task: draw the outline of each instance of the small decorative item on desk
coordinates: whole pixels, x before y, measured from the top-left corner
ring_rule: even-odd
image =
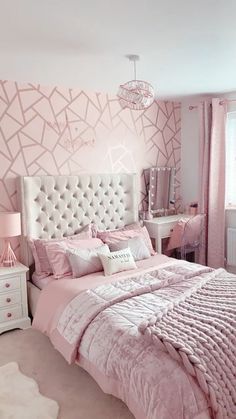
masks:
[[[9,238],[19,236],[21,233],[21,221],[19,212],[0,212],[0,238],[4,238],[5,242],[5,246],[2,254],[0,260],[0,266],[8,267],[12,267],[16,265],[17,261],[16,257],[10,243]]]
[[[170,207],[168,215],[174,215],[176,214],[175,201],[176,200],[170,200]]]
[[[194,216],[197,215],[198,209],[198,202],[191,202],[189,206],[189,213]]]
[[[139,219],[142,224],[143,224],[144,219],[145,220],[149,220],[153,218],[153,216],[151,212],[142,210],[143,211],[139,211]]]
[[[147,211],[145,217],[146,220],[150,220],[153,219],[153,215],[151,211]]]

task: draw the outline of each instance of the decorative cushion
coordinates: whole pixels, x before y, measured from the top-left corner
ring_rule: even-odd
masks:
[[[69,240],[78,240],[91,239],[96,234],[94,229],[94,225],[88,224],[80,230],[77,234],[59,239],[60,238],[50,239],[37,239],[29,238],[28,240],[35,262],[35,271],[38,276],[45,277],[51,275],[53,271],[48,258],[45,246],[47,243],[51,243],[53,242],[57,243],[62,242]]]
[[[112,252],[107,255],[99,254],[99,257],[102,263],[104,269],[104,273],[106,276],[114,274],[120,272],[128,270],[134,269],[137,267],[136,265],[130,249],[126,248],[115,252]]]
[[[49,262],[52,269],[53,273],[55,279],[60,279],[66,276],[72,276],[72,271],[70,263],[68,257],[67,253],[67,249],[92,249],[103,245],[102,241],[96,238],[92,238],[87,240],[86,239],[82,240],[66,240],[62,242],[49,242],[45,244],[45,246]]]
[[[147,246],[144,241],[143,237],[139,236],[135,237],[134,237],[127,240],[123,240],[116,243],[112,243],[109,247],[112,252],[120,250],[129,247],[133,256],[135,261],[146,259],[148,259],[151,255],[149,250]]]
[[[139,222],[136,222],[132,223],[122,227],[114,229],[101,230],[101,231],[97,229],[96,233],[97,235],[95,236],[101,238],[100,235],[102,236],[104,232],[105,233],[111,233],[119,231],[130,230],[135,230],[140,228],[141,226]]]
[[[156,254],[152,246],[151,240],[147,230],[146,227],[141,227],[139,224],[135,223],[134,224],[127,226],[120,230],[107,231],[99,232],[98,230],[97,237],[98,237],[105,243],[109,246],[122,240],[127,240],[134,237],[142,237],[151,255],[152,255]]]
[[[67,255],[72,269],[73,277],[77,278],[92,273],[102,271],[103,267],[100,259],[98,254],[106,254],[106,255],[110,253],[109,247],[105,244],[94,249],[67,249]]]

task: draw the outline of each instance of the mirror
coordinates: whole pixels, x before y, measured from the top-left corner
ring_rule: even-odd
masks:
[[[144,178],[148,200],[148,208],[151,213],[154,214],[158,213],[160,210],[164,211],[174,207],[175,201],[175,176],[176,172],[175,168],[167,167],[153,167],[144,170]]]

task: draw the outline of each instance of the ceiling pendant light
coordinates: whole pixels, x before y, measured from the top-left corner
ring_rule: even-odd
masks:
[[[125,83],[125,84],[119,86],[118,94],[117,95],[119,99],[120,105],[124,108],[129,108],[135,110],[143,110],[149,107],[153,103],[154,99],[154,90],[153,86],[149,83],[145,81],[139,80],[136,79],[136,63],[139,59],[139,55],[127,55],[127,58],[133,63],[134,67],[134,79]]]

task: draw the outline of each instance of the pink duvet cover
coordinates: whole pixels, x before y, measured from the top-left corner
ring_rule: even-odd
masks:
[[[187,374],[183,367],[166,353],[157,349],[153,342],[146,339],[138,330],[141,321],[147,319],[160,308],[162,309],[181,294],[186,292],[198,283],[200,277],[193,277],[186,281],[170,283],[155,284],[151,293],[136,294],[131,298],[124,298],[112,305],[105,307],[93,317],[91,310],[86,299],[89,294],[87,289],[102,289],[101,285],[111,283],[150,272],[156,267],[163,268],[174,261],[162,255],[155,255],[149,259],[138,263],[138,270],[106,277],[101,273],[89,275],[79,279],[54,281],[45,288],[41,293],[34,321],[33,326],[49,336],[55,347],[70,361],[76,358],[80,365],[86,369],[94,378],[105,392],[115,395],[123,400],[137,419],[206,419],[211,417],[207,400],[194,378]],[[68,307],[79,313],[78,319],[72,316]],[[80,305],[76,310],[73,302],[77,300],[85,306]],[[73,336],[74,332],[78,333],[79,339]],[[77,331],[79,323],[84,325]],[[73,321],[70,323],[68,313]],[[67,342],[62,336],[67,336]],[[128,279],[125,283],[130,284]]]

